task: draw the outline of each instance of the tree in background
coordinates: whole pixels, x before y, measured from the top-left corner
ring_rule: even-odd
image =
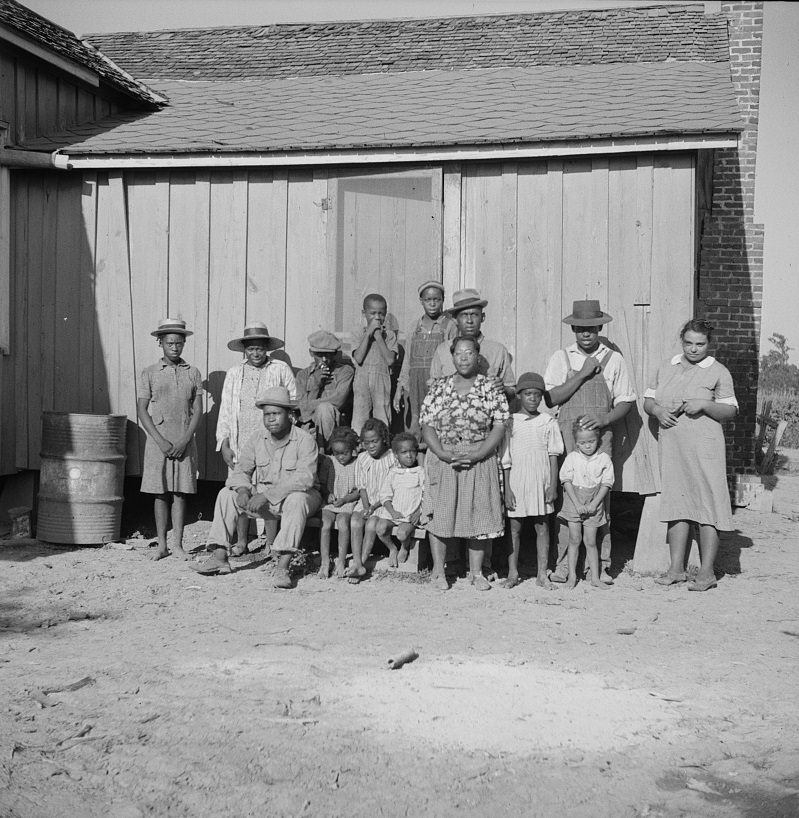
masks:
[[[762,390],[783,392],[792,391],[799,391],[799,367],[789,362],[789,353],[794,350],[788,344],[786,336],[780,333],[775,333],[767,339],[775,347],[760,359],[760,386]]]

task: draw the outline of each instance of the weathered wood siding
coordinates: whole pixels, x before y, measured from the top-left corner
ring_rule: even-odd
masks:
[[[51,134],[68,126],[102,118],[116,112],[119,106],[103,93],[85,86],[80,82],[32,57],[7,46],[0,50],[0,119],[8,123],[10,143],[17,144],[47,134]]]
[[[402,330],[419,312],[415,288],[426,278],[442,278],[449,289],[477,285],[489,300],[485,333],[505,343],[513,354],[516,370],[543,370],[551,353],[573,337],[561,320],[575,298],[598,297],[615,318],[607,333],[629,359],[640,395],[650,371],[675,345],[677,329],[690,313],[693,295],[694,161],[690,154],[451,165],[441,168],[285,170],[253,169],[72,174],[14,171],[12,177],[13,365],[3,384],[3,435],[17,446],[0,450],[3,474],[18,468],[38,468],[41,410],[124,412],[131,420],[128,473],[139,473],[143,433],[135,428],[136,372],[159,357],[151,329],[164,315],[183,317],[194,332],[184,354],[207,378],[209,397],[199,434],[201,477],[221,480],[225,473],[215,449],[214,431],[224,371],[240,358],[225,346],[248,320],[262,320],[287,342],[285,352],[295,368],[308,364],[307,335],[318,327],[334,330],[347,340],[358,330],[361,297],[371,290],[383,292]],[[631,422],[621,486],[632,491],[652,487],[650,440]]]

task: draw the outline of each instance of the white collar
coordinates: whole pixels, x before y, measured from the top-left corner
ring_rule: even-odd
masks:
[[[570,353],[575,352],[586,357],[590,357],[580,348],[576,342],[566,346],[566,351]],[[610,348],[605,345],[600,340],[597,350],[590,356],[596,357],[611,351]]]
[[[695,365],[701,368],[708,368],[715,362],[715,358],[712,356],[708,356]],[[683,354],[676,354],[671,360],[671,365],[676,365],[682,362],[684,358]]]

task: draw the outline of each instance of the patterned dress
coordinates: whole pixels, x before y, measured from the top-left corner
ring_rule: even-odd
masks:
[[[378,458],[373,458],[367,451],[359,454],[356,463],[356,484],[359,490],[365,490],[370,503],[378,502],[381,485],[390,468],[396,464],[396,459],[392,450],[388,449]],[[364,511],[363,505],[359,499],[355,510]]]
[[[503,506],[496,453],[466,470],[456,470],[429,451],[425,459],[428,501],[425,505],[432,510],[432,519],[427,529],[436,536],[476,539],[488,539],[501,536],[504,530]],[[460,396],[453,386],[454,376],[444,377],[433,384],[423,403],[419,422],[434,429],[442,446],[454,453],[476,451],[496,424],[505,424],[510,416],[506,398],[492,387],[485,376],[477,375],[468,393]]]
[[[675,427],[658,430],[662,490],[660,521],[689,520],[727,531],[733,528],[731,507],[726,475],[726,461],[723,429],[719,422],[703,414],[693,418],[682,413]],[[728,369],[710,356],[696,364],[691,364],[680,354],[660,366],[645,395],[670,410],[676,410],[687,399],[699,398],[737,406],[732,379]]]
[[[509,485],[516,499],[515,509],[507,512],[509,517],[521,518],[531,516],[542,516],[553,513],[555,504],[546,502],[545,494],[550,485],[551,472],[550,465],[550,455],[560,456],[564,451],[564,444],[557,421],[553,416],[546,413],[530,416],[524,413],[514,413],[506,431],[505,445],[501,462],[503,469],[509,469]]]
[[[197,394],[202,392],[202,378],[198,370],[181,359],[175,366],[162,360],[141,371],[138,397],[149,399],[148,411],[159,433],[170,442],[175,442],[186,433],[192,417],[192,406]],[[192,438],[180,460],[168,459],[149,435],[145,447],[141,492],[160,495],[168,492],[185,493],[196,493],[198,468],[196,440]]]
[[[335,506],[327,502],[328,498],[331,494],[337,499],[345,496],[355,490],[357,486],[356,478],[357,462],[355,458],[349,464],[343,465],[334,457],[324,454],[320,459],[318,474],[323,501],[326,503],[322,508],[335,514],[346,513],[352,513],[359,501],[358,499],[340,506]]]

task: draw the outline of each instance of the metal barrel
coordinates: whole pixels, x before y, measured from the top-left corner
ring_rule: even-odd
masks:
[[[127,416],[54,412],[44,412],[42,422],[42,443],[36,538],[44,541],[62,544],[99,544],[119,538],[122,510]]]

